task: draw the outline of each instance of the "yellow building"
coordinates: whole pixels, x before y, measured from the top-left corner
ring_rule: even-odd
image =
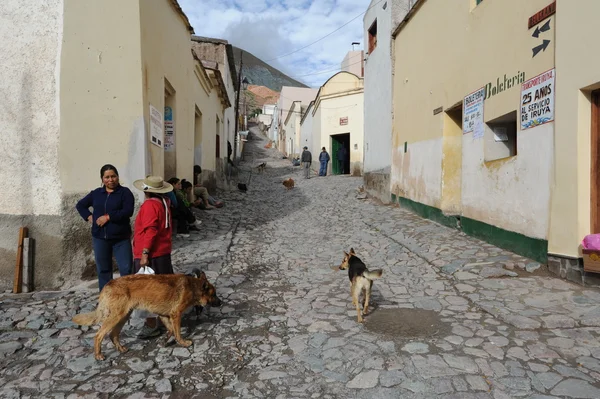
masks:
[[[363,168],[364,122],[364,80],[349,72],[339,72],[326,81],[319,89],[312,109],[312,145],[311,152],[313,156],[313,169],[318,173],[320,166],[318,160],[322,147],[326,148],[330,155],[331,159],[328,166],[328,174],[350,174],[361,177]],[[343,146],[346,150],[346,156],[342,163],[338,162],[337,153]]]
[[[549,261],[550,269],[574,280],[591,282],[593,277],[581,272],[579,261],[581,239],[590,232],[600,230],[600,218],[596,228],[590,227],[590,205],[597,209],[598,204],[589,188],[599,185],[590,176],[590,130],[592,126],[592,99],[600,81],[600,74],[594,53],[583,49],[581,39],[592,35],[592,16],[600,12],[600,3],[589,0],[575,2],[540,0],[464,0],[455,2],[420,0],[393,32],[393,126],[391,191],[393,200],[439,222],[460,227],[467,233],[541,262]],[[444,27],[443,35],[431,26]]]
[[[176,0],[7,0],[0,5],[0,14],[11,15],[10,32],[21,32],[18,42],[3,40],[2,50],[13,55],[2,71],[2,80],[13,82],[3,94],[9,109],[29,109],[25,118],[0,120],[1,130],[18,132],[20,139],[20,155],[13,160],[4,158],[0,162],[2,177],[10,170],[12,175],[6,182],[14,181],[15,195],[0,204],[0,220],[8,227],[0,232],[0,248],[8,254],[0,260],[0,286],[4,289],[10,285],[14,271],[17,232],[20,225],[29,227],[30,236],[36,241],[34,263],[36,288],[55,288],[80,278],[86,269],[94,269],[89,228],[74,209],[76,201],[101,184],[99,171],[102,164],[111,163],[119,169],[122,184],[130,187],[134,180],[149,174],[193,179],[194,150],[203,141],[206,152],[201,161],[207,170],[215,170],[216,138],[222,130],[223,113],[229,102],[215,70],[194,58],[191,49],[192,28]],[[9,49],[10,42],[20,45],[18,54]],[[44,43],[39,49],[34,44],[40,40]]]

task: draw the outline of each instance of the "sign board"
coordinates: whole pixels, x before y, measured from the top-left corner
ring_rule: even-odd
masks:
[[[339,122],[341,126],[342,125],[347,125],[348,123],[348,117],[341,117]]]
[[[552,2],[552,3],[529,18],[528,23],[528,29],[532,29],[531,28],[552,15],[556,13],[556,1]]]
[[[550,122],[554,120],[554,102],[555,80],[555,69],[551,69],[523,83],[521,89],[521,101],[520,110],[521,130],[525,130],[534,127]]]
[[[473,138],[479,138],[483,137],[484,130],[485,126],[483,122],[484,114],[484,108],[485,88],[482,88],[466,96],[463,101],[463,134],[465,134],[473,132]]]
[[[163,126],[164,122],[162,113],[160,111],[150,104],[150,137],[151,143],[163,149]]]
[[[164,110],[164,135],[165,133],[164,141],[164,145],[165,151],[171,151],[175,149],[174,134],[174,124],[173,117],[172,108],[167,106]]]

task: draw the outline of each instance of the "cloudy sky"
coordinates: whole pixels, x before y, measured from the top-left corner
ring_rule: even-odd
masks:
[[[371,0],[178,0],[187,15],[197,35],[226,39],[232,44],[251,53],[290,76],[307,84],[312,87],[318,87],[335,72],[315,73],[326,71],[339,70],[341,62],[348,51],[352,50],[351,42],[361,42],[355,49],[363,48],[363,14],[368,7]],[[308,45],[335,30],[357,16],[352,22],[330,36],[303,50],[285,57],[281,56]]]

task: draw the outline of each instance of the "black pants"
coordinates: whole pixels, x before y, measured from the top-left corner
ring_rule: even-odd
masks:
[[[194,223],[196,219],[192,212],[182,201],[178,201],[178,205],[175,210],[173,215],[176,221],[177,231],[178,234],[185,234],[189,233],[189,229],[188,224]]]
[[[343,160],[338,160],[339,166],[339,170],[340,174],[345,174],[345,161]]]
[[[148,266],[154,270],[155,274],[174,274],[171,259],[171,254],[165,255],[154,258],[150,258]],[[141,268],[140,263],[141,259],[134,259],[134,268],[136,274]]]

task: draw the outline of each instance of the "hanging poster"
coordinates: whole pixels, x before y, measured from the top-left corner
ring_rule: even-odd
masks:
[[[485,126],[483,122],[484,114],[484,107],[485,89],[483,86],[482,88],[470,94],[464,98],[463,105],[463,134],[465,134],[473,132],[473,138],[483,138]]]
[[[163,148],[163,116],[161,112],[150,104],[150,137],[151,143],[162,148]]]
[[[550,122],[554,120],[554,101],[555,79],[555,69],[551,69],[523,83],[521,87],[521,104],[520,108],[521,120],[521,130],[525,130],[534,127]]]
[[[165,136],[164,139],[164,143],[165,151],[169,151],[174,150],[174,126],[172,108],[167,106],[164,113],[164,132]]]

